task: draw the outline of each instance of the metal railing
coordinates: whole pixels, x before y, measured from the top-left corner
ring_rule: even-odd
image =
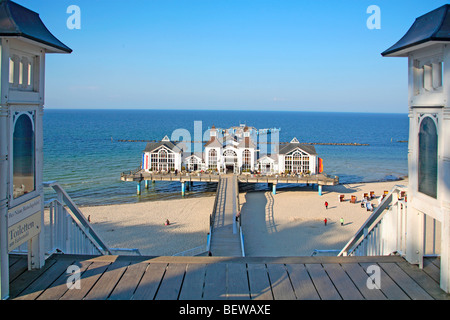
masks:
[[[235,188],[236,192],[236,213],[239,214],[238,220],[237,218],[236,221],[238,228],[240,236],[241,249],[242,257],[245,257],[244,238],[244,236],[241,222],[240,210],[241,206],[240,206],[239,187],[239,182],[237,178],[235,178],[236,184]]]
[[[379,205],[363,225],[356,233],[339,253],[338,256],[348,256],[352,255],[357,256],[388,255],[395,252],[400,253],[405,252],[406,246],[406,202],[401,194],[406,194],[406,187],[400,186],[394,186],[394,188],[387,194]]]

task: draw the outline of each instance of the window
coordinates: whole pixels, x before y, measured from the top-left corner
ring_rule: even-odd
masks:
[[[243,171],[247,171],[251,169],[251,154],[250,150],[246,149],[243,152],[243,162],[242,169]]]
[[[14,124],[13,141],[13,197],[16,198],[35,190],[35,136],[33,126],[33,121],[30,114],[26,113],[18,114]]]
[[[209,159],[208,164],[208,169],[217,169],[217,151],[215,149],[211,149],[208,154]]]
[[[436,199],[437,197],[437,192],[438,150],[438,138],[436,126],[432,118],[427,116],[421,121],[419,135],[419,144],[418,167],[418,191]]]
[[[14,83],[14,77],[15,63],[14,61],[10,56],[9,61],[9,83],[12,84]]]
[[[285,158],[285,171],[291,173],[296,173],[307,172],[310,170],[309,167],[309,155],[300,151],[301,150],[296,150],[290,155],[286,155]]]
[[[414,60],[414,94],[418,95],[425,92],[432,92],[441,89],[443,85],[443,62],[439,58],[436,58],[425,61]]]
[[[32,91],[39,88],[34,88],[35,84],[36,86],[35,72],[39,73],[34,69],[39,66],[39,60],[37,56],[31,56],[25,55],[15,50],[9,59],[9,82],[12,88],[23,91]]]

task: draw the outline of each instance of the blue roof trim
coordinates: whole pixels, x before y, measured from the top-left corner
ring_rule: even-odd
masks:
[[[66,53],[71,53],[72,50],[55,37],[46,27],[37,13],[26,8],[9,0],[0,1],[0,36],[5,37],[23,37],[43,44]]]
[[[383,56],[392,55],[402,50],[430,41],[450,41],[450,13],[449,15],[450,5],[446,4],[416,19],[414,23],[404,36],[395,44],[380,54]]]

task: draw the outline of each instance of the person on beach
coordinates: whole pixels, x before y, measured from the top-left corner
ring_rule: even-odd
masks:
[[[345,225],[344,224],[344,220],[341,216],[340,221],[341,226]]]
[[[170,225],[170,223],[168,219],[167,218],[165,224],[166,226]]]
[[[326,210],[328,207],[328,202],[326,200],[325,203],[324,202],[325,205]]]
[[[325,217],[324,222],[325,227],[327,224],[327,219]]]

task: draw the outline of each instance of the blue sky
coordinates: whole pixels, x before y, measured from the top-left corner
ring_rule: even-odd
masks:
[[[37,12],[51,32],[74,51],[71,55],[53,54],[46,56],[46,108],[152,109],[271,110],[370,112],[385,112],[406,113],[408,109],[407,98],[407,58],[383,58],[380,53],[392,45],[404,35],[416,18],[446,3],[438,0],[313,0],[130,0],[126,1],[110,0],[15,0],[20,4]],[[66,12],[69,5],[77,5],[81,10],[81,30],[69,30],[66,23],[70,15]],[[371,15],[366,12],[370,4],[380,7],[381,29],[368,30],[366,22]]]

